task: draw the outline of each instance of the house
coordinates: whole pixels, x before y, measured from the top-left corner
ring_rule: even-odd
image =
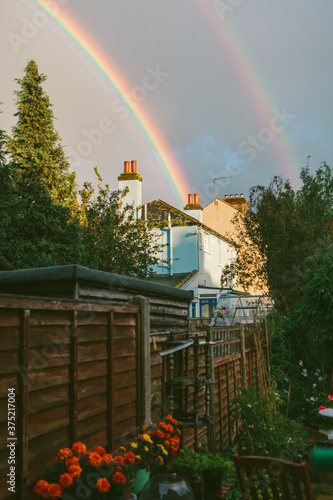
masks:
[[[236,258],[236,251],[230,240],[219,231],[204,223],[204,210],[200,204],[198,194],[189,194],[187,203],[182,211],[161,200],[155,200],[142,205],[142,177],[138,174],[136,161],[125,161],[124,166],[124,172],[118,177],[120,189],[128,188],[128,192],[124,199],[124,203],[132,203],[137,212],[137,216],[145,218],[164,246],[159,256],[159,263],[152,268],[155,273],[153,280],[158,283],[186,290],[193,291],[194,297],[191,303],[190,310],[191,317],[210,317],[214,312],[218,299],[221,294],[220,285],[221,269]],[[235,208],[229,208],[235,212]]]

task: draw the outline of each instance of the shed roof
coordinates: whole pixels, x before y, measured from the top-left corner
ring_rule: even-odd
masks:
[[[88,284],[92,286],[102,286],[106,288],[112,288],[132,290],[143,293],[170,296],[191,300],[193,296],[192,292],[166,286],[146,280],[139,279],[96,270],[77,265],[68,265],[64,266],[55,266],[51,267],[0,272],[0,292],[11,293],[26,293],[27,288],[36,288],[39,284],[44,291],[55,284],[56,288],[55,296],[61,296],[62,283],[65,288],[76,282]]]

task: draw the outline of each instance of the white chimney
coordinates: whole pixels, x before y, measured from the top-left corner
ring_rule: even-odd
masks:
[[[202,223],[203,219],[203,210],[199,202],[199,194],[189,194],[188,197],[188,202],[186,206],[184,207],[184,211],[189,215],[197,220]]]
[[[123,200],[123,205],[130,204],[128,205],[133,205],[136,212],[136,217],[141,216],[142,196],[142,178],[137,172],[137,161],[131,160],[131,166],[129,161],[124,161],[124,172],[118,177],[119,185],[119,190],[124,190],[127,186],[128,191]]]

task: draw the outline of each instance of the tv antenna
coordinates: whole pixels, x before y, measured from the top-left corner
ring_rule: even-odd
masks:
[[[216,198],[219,196],[217,196],[216,181],[219,180],[225,179],[229,179],[232,177],[230,176],[227,176],[223,177],[213,178],[214,187]]]

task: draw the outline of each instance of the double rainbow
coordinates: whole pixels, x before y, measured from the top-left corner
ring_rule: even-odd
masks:
[[[50,26],[57,35],[69,48],[106,90],[128,105],[131,121],[143,139],[163,176],[168,187],[178,207],[183,207],[188,193],[192,192],[181,166],[178,162],[158,127],[153,121],[146,110],[141,106],[137,109],[133,109],[129,100],[130,89],[121,72],[84,29],[60,6],[55,10],[48,7],[48,2],[44,3],[43,0],[22,0],[32,11],[43,10],[48,16]],[[272,116],[273,102],[261,81],[260,74],[252,58],[246,51],[246,44],[242,42],[241,38],[227,21],[222,23],[214,9],[210,9],[200,4],[198,8],[205,17],[217,39],[218,43],[222,43],[224,47],[228,47],[230,62],[236,74],[244,85],[244,90],[248,96],[255,112],[262,123],[268,123]],[[282,132],[280,144],[273,144],[284,175],[295,181],[298,170],[292,146],[288,142],[287,132]]]

